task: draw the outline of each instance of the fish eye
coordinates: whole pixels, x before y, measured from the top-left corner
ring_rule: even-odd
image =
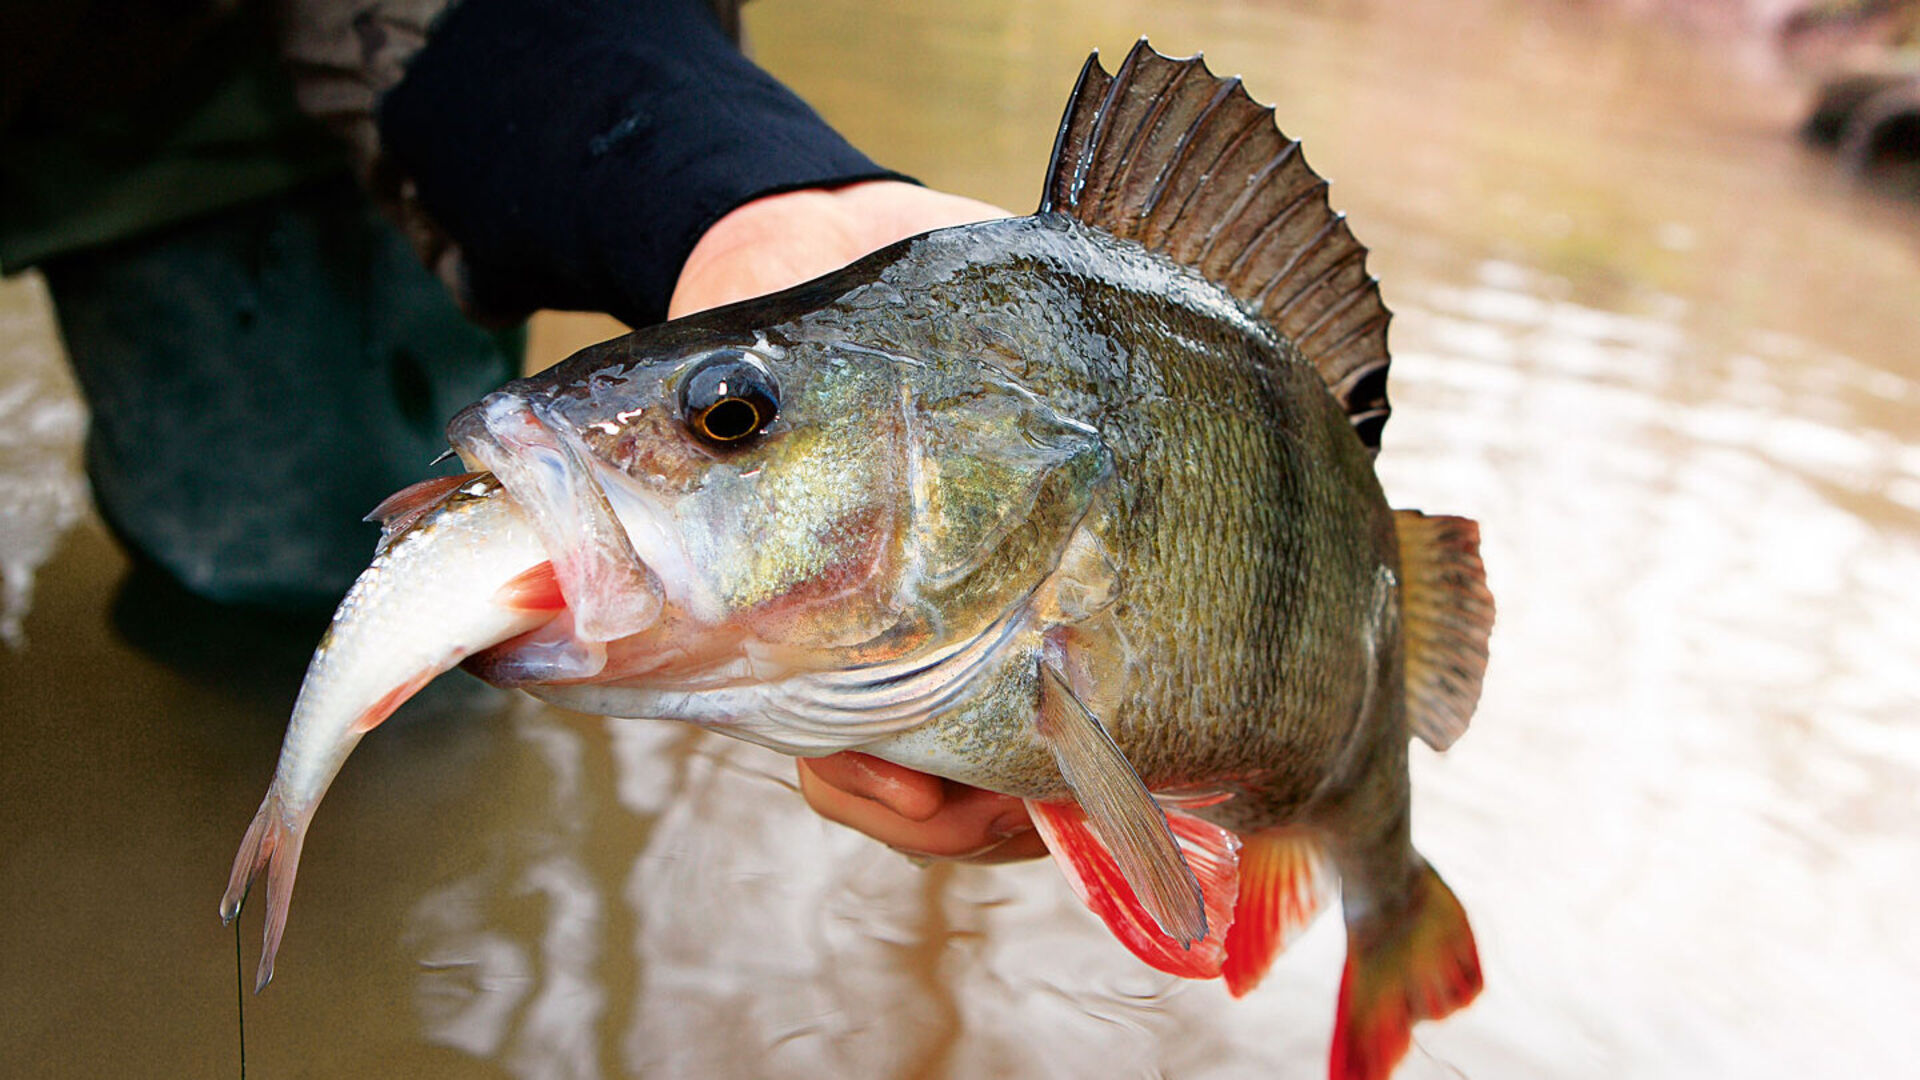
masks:
[[[778,389],[770,373],[759,362],[743,352],[728,350],[703,359],[683,378],[680,389],[681,416],[691,433],[702,442],[717,449],[743,445],[764,431],[778,414]]]

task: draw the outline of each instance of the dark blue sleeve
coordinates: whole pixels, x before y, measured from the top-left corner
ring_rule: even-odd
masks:
[[[523,313],[541,307],[606,311],[636,326],[661,320],[683,261],[704,231],[729,210],[764,194],[878,178],[898,178],[849,145],[800,99],[737,51],[705,0],[463,0],[447,13],[380,106],[379,123],[387,155],[415,183],[420,203],[463,250],[471,306],[490,312]]]

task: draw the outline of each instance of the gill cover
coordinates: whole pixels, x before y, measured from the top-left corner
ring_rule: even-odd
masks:
[[[986,601],[1007,584],[1029,594],[1051,573],[1112,472],[1111,454],[1093,428],[1058,412],[1013,383],[947,380],[927,376],[914,388],[916,421],[911,476],[914,509],[911,545],[918,560],[923,592],[962,604],[970,596]]]

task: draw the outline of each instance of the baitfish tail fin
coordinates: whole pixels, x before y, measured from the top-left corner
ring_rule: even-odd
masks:
[[[1140,960],[1159,970],[1186,978],[1205,979],[1220,975],[1225,957],[1225,942],[1237,892],[1237,838],[1227,830],[1176,810],[1167,812],[1168,823],[1184,857],[1198,881],[1205,905],[1206,936],[1187,944],[1167,934],[1135,894],[1112,855],[1076,804],[1029,801],[1025,804],[1039,832],[1075,893]]]
[[[1446,750],[1466,729],[1477,704],[1488,659],[1488,644],[1496,610],[1479,553],[1479,524],[1467,518],[1425,515],[1417,511],[1394,512],[1400,550],[1408,714],[1412,731],[1435,750]]]
[[[219,909],[223,922],[230,923],[236,918],[255,881],[265,872],[267,888],[267,905],[262,952],[256,979],[256,993],[265,988],[272,978],[275,958],[282,939],[306,829],[306,821],[287,818],[279,799],[270,792],[255,815],[240,847]]]
[[[1238,897],[1234,910],[1233,923],[1225,940],[1226,957],[1222,973],[1229,992],[1237,998],[1251,991],[1264,976],[1279,952],[1312,922],[1331,894],[1334,878],[1321,845],[1305,830],[1283,828],[1265,831],[1244,839],[1240,857]]]
[[[1390,914],[1370,916],[1349,924],[1347,958],[1343,975],[1329,1066],[1330,1080],[1385,1080],[1409,1047],[1412,1025],[1420,1020],[1441,1018],[1471,1002],[1481,989],[1482,978],[1473,935],[1461,905],[1437,874],[1421,862],[1407,903]]]
[[[1158,54],[1142,38],[1112,76],[1090,55],[1062,119],[1039,211],[1063,213],[1165,255],[1223,287],[1281,331],[1318,370],[1369,451],[1377,451],[1390,408],[1386,397],[1388,312],[1365,265],[1366,251],[1326,200],[1327,183],[1307,165],[1297,143],[1277,130],[1271,109],[1252,100],[1237,79],[1212,75],[1199,56],[1177,60]]]

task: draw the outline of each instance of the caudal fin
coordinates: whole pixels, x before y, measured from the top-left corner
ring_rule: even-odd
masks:
[[[1365,920],[1349,926],[1347,959],[1343,976],[1329,1068],[1330,1080],[1385,1080],[1409,1047],[1411,1026],[1422,1019],[1439,1019],[1472,1001],[1483,986],[1474,938],[1461,905],[1435,872],[1424,864],[1415,878],[1410,903],[1394,916]]]
[[[268,793],[242,840],[220,907],[222,921],[229,924],[238,914],[254,883],[265,871],[267,887],[267,905],[262,953],[256,976],[256,993],[271,981],[275,957],[283,934],[304,837],[305,821],[288,817],[274,793]]]

